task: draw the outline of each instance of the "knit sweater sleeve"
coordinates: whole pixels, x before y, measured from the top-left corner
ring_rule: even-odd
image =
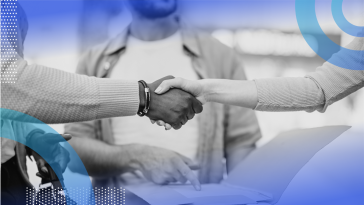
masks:
[[[332,56],[333,60],[340,61],[352,69],[341,68],[328,62],[317,68],[316,71],[308,74],[304,77],[300,78],[279,78],[261,79],[255,80],[258,92],[258,104],[254,110],[279,112],[280,111],[299,111],[301,110],[309,112],[318,111],[324,113],[328,106],[358,90],[364,86],[364,43],[362,38],[358,38],[348,45],[348,49],[357,50],[357,56],[349,55],[345,52],[340,52],[340,51]]]
[[[139,96],[138,83],[133,81],[103,79],[70,73],[59,70],[38,65],[30,65],[18,55],[15,52],[16,60],[12,59],[6,66],[2,66],[1,99],[1,110],[1,117],[6,119],[19,120],[30,122],[32,118],[20,118],[21,112],[47,123],[64,123],[82,121],[121,116],[128,116],[136,114],[139,104]],[[18,111],[20,113],[12,112],[10,110]]]

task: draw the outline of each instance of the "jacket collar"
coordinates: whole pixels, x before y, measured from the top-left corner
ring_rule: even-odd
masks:
[[[180,22],[179,21],[180,27],[180,29],[182,37],[182,41],[184,49],[188,52],[195,56],[199,56],[201,52],[198,43],[198,38],[195,33],[184,24]],[[107,55],[111,55],[124,49],[126,46],[127,39],[130,34],[130,25],[125,29],[117,36],[111,40],[107,46],[105,53]]]

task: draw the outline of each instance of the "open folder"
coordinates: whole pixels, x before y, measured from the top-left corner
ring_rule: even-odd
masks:
[[[282,133],[265,145],[255,150],[234,169],[222,183],[202,185],[202,191],[195,191],[191,185],[175,185],[159,186],[151,183],[147,184],[128,186],[126,188],[152,205],[180,205],[184,204],[205,205],[223,205],[254,204],[264,202],[268,204],[276,204],[293,178],[312,157],[323,148],[351,127],[345,126],[332,126],[318,128],[298,130]]]

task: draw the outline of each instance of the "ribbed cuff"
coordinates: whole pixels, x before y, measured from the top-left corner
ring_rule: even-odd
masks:
[[[264,84],[266,83],[265,81],[261,79],[259,80],[255,79],[254,81],[257,89],[257,93],[258,101],[256,107],[255,106],[254,110],[262,111],[267,110],[267,106],[268,107],[265,103],[265,99],[267,98],[267,95],[269,95],[269,91],[266,91],[268,90],[264,88],[268,87]]]
[[[100,105],[97,118],[105,118],[125,116],[131,116],[136,114],[138,110],[139,104],[139,87],[137,81],[116,80],[108,79],[98,79],[100,101]]]
[[[290,87],[285,84],[286,82],[280,78],[270,78],[266,79],[255,79],[254,81],[256,85],[257,89],[258,98],[258,102],[254,110],[263,111],[282,111],[289,105],[287,105],[290,101],[291,100],[287,99],[287,95],[289,92],[289,88]]]

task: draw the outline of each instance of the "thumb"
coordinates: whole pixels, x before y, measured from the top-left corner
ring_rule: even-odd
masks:
[[[61,136],[65,139],[63,140],[70,141],[68,140],[72,139],[72,135],[70,134],[61,134]]]
[[[180,78],[174,78],[176,79],[167,80],[163,81],[158,87],[155,91],[155,93],[160,94],[162,94],[168,91],[169,89],[174,88],[181,88],[182,86],[183,80]]]
[[[42,158],[38,158],[38,160],[36,162],[37,167],[39,172],[48,173],[48,170],[45,165],[46,165],[46,163],[44,159]]]
[[[71,139],[73,137],[69,134],[57,134],[49,133],[45,135],[44,138],[45,141],[50,144],[56,144],[58,143],[67,141]]]

